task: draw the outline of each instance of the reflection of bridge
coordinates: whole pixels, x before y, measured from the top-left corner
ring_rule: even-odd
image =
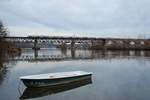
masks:
[[[149,50],[150,48],[150,39],[128,39],[112,38],[95,38],[79,37],[43,37],[39,36],[33,37],[34,36],[31,36],[27,37],[5,37],[6,40],[10,42],[17,43],[15,42],[26,43],[31,43],[34,45],[30,46],[26,46],[26,47],[35,49],[39,49],[40,48],[39,45],[41,42],[44,46],[44,43],[51,44],[55,44],[58,46],[56,47],[65,48],[86,48],[103,49],[138,49]]]
[[[63,61],[78,60],[86,60],[101,59],[108,59],[115,58],[126,57],[130,57],[128,58],[132,57],[132,58],[136,56],[137,58],[137,56],[142,57],[150,57],[150,55],[149,51],[91,51],[87,53],[83,54],[85,53],[80,53],[80,54],[73,52],[71,52],[70,56],[69,54],[67,55],[60,54],[56,55],[55,54],[53,55],[24,55],[17,57],[13,58],[9,58],[9,60],[14,61],[28,61],[35,62],[39,61],[37,62],[41,61],[39,62],[48,61]]]

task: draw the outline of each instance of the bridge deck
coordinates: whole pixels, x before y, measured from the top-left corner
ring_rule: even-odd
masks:
[[[99,49],[135,49],[150,50],[150,39],[136,39],[116,38],[102,38],[86,37],[60,37],[54,36],[50,37],[40,36],[32,37],[34,36],[31,36],[27,37],[6,37],[4,38],[8,41],[15,42],[22,42],[27,43],[32,41],[32,43],[34,43],[32,47],[29,48],[39,49],[39,43],[55,44],[59,44],[58,45],[57,47],[62,48],[68,48],[68,44],[66,43],[70,43],[70,48],[78,48]],[[86,45],[86,47],[82,47],[84,46],[80,44],[82,44]]]

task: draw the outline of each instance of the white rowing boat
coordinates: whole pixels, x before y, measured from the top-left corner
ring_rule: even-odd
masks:
[[[35,75],[24,76],[20,77],[20,78],[27,87],[39,87],[46,86],[55,85],[67,83],[83,79],[91,76],[92,74],[91,72],[79,71],[74,71],[70,72],[66,72],[52,73],[43,74]]]
[[[86,77],[88,78],[85,78],[81,80],[70,82],[65,84],[61,84],[53,86],[40,87],[36,88],[26,88],[23,93],[20,97],[21,100],[24,99],[33,99],[49,95],[58,93],[70,90],[84,86],[91,84],[92,84],[92,80],[91,77]]]

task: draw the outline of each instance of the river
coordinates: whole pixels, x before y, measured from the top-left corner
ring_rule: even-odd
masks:
[[[70,88],[61,87],[61,91],[57,88],[58,91],[53,92],[49,89],[45,90],[38,94],[36,90],[26,96],[26,99],[35,100],[149,100],[150,98],[150,94],[149,96],[150,90],[150,51],[111,51],[89,50],[72,50],[50,49],[42,49],[38,51],[35,51],[31,49],[23,49],[21,54],[11,57],[9,56],[6,60],[1,60],[0,75],[0,100],[19,100],[26,90],[26,88],[19,78],[20,76],[45,73],[56,72],[76,71],[80,70],[84,71],[93,72],[91,82],[85,84],[81,84],[78,86],[74,86]],[[37,91],[41,91],[40,89]],[[3,57],[0,58],[3,59]]]

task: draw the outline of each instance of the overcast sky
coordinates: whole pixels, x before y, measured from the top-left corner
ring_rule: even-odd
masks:
[[[51,35],[64,36],[77,36],[110,37],[139,37],[150,36],[150,0],[0,0],[0,18],[7,27],[10,32],[10,35],[22,36],[33,35]]]

